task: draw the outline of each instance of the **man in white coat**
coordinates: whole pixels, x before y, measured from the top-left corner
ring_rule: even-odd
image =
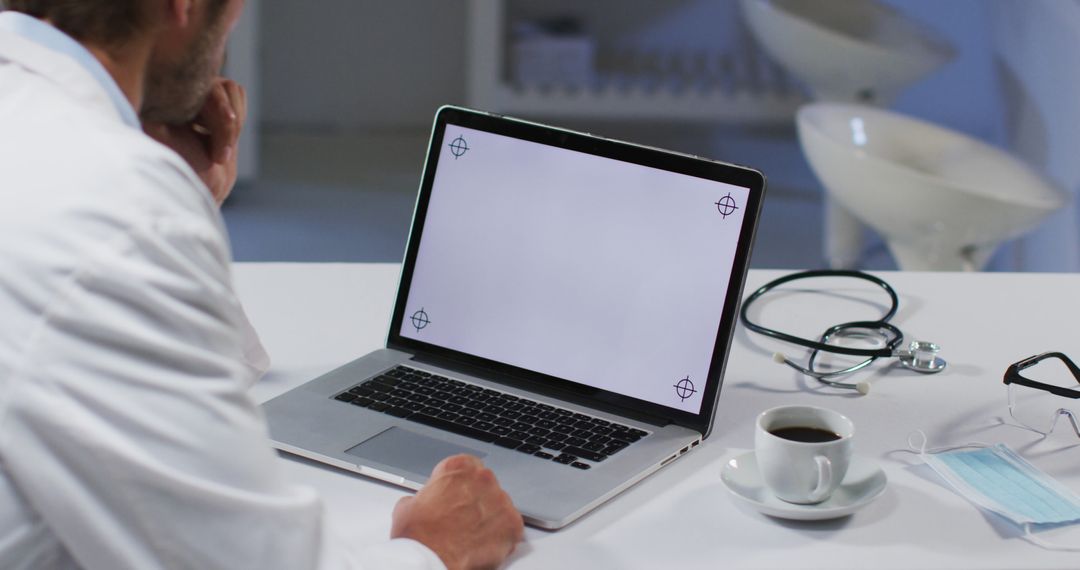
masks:
[[[0,11],[0,568],[200,569],[493,567],[502,563],[522,536],[522,519],[489,471],[473,458],[458,456],[440,463],[424,490],[397,503],[387,543],[365,544],[327,522],[318,495],[284,479],[258,408],[245,391],[266,367],[266,360],[231,287],[229,247],[217,207],[235,183],[236,142],[246,114],[244,89],[217,76],[227,36],[242,9],[242,0],[6,0],[8,11]]]

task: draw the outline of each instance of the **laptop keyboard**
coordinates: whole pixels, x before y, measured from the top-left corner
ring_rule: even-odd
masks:
[[[399,366],[379,376],[358,384],[346,391],[335,395],[334,399],[522,452],[536,457],[581,469],[589,469],[591,465],[580,460],[599,463],[648,435],[645,431],[506,393],[404,366]]]

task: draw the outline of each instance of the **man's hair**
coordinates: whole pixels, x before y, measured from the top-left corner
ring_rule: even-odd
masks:
[[[81,42],[89,42],[109,46],[122,45],[144,31],[149,19],[148,12],[152,4],[144,0],[0,0],[0,6],[32,16],[50,21],[55,27]],[[208,4],[210,22],[216,21],[226,3],[226,0],[211,0]]]
[[[79,41],[96,43],[109,46],[121,45],[134,38],[143,31],[146,24],[149,3],[144,0],[0,0],[0,4],[12,10],[42,19],[47,19],[56,27]]]

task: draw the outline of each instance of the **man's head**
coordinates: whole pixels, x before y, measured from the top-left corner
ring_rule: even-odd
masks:
[[[226,38],[239,17],[244,0],[0,0],[9,8],[46,20],[85,45],[96,47],[122,60],[132,46],[145,43],[151,47],[147,64],[140,115],[144,122],[183,124],[191,121],[199,111],[224,62]]]
[[[141,0],[0,0],[0,5],[50,22],[59,29],[81,42],[111,47],[121,46],[138,36],[148,26],[151,3]]]

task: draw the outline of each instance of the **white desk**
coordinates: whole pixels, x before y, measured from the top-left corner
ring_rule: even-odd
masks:
[[[566,529],[554,533],[531,529],[511,564],[511,568],[1080,568],[1080,553],[1047,552],[1024,541],[1015,527],[980,511],[942,485],[914,454],[905,452],[908,433],[920,427],[931,436],[931,445],[973,441],[1004,442],[1074,490],[1080,490],[1080,441],[1063,425],[1047,440],[1007,424],[1006,390],[1001,380],[1008,363],[1051,349],[1080,357],[1080,338],[1074,325],[1080,313],[1080,274],[947,274],[883,273],[901,295],[901,309],[894,322],[911,337],[939,342],[950,367],[939,375],[924,376],[878,364],[860,376],[874,385],[866,398],[822,387],[771,361],[771,353],[779,349],[802,358],[802,351],[737,329],[712,437],[705,444]],[[380,264],[237,264],[237,288],[275,363],[268,377],[254,389],[261,402],[383,344],[396,286],[399,266]],[[845,519],[812,523],[788,522],[766,517],[735,502],[717,477],[723,463],[752,444],[753,417],[765,408],[790,402],[827,406],[850,416],[857,425],[857,452],[881,463],[890,481],[886,494],[863,510]],[[292,477],[316,487],[326,498],[330,516],[347,525],[363,541],[377,542],[388,535],[390,510],[403,490],[294,458],[282,459]],[[871,305],[823,296],[793,298],[784,294],[762,300],[755,314],[770,326],[813,337],[829,323],[875,317],[884,298]],[[1049,538],[1080,545],[1080,528],[1043,533]],[[752,271],[748,291],[785,272]]]

